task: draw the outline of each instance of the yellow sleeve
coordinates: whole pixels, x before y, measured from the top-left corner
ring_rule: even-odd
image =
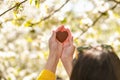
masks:
[[[48,70],[42,70],[42,71],[38,77],[37,80],[56,80],[56,77],[54,73]]]

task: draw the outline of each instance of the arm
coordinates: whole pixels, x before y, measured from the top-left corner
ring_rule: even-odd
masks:
[[[57,65],[62,52],[62,44],[56,40],[56,32],[53,31],[53,33],[50,39],[49,40],[49,51],[50,49],[49,56],[47,62],[45,66],[45,70],[43,70],[37,80],[55,80],[55,74]]]
[[[75,48],[73,44],[73,38],[71,36],[71,39],[70,37],[66,43],[64,43],[63,50],[61,58],[61,60],[65,68],[65,69],[69,76],[70,77],[72,70],[72,66],[73,56]]]

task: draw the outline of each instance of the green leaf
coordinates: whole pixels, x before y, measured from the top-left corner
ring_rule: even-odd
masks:
[[[18,17],[12,20],[12,23],[17,26],[21,26],[25,20],[25,19],[24,15],[23,17],[19,17],[18,19]]]
[[[40,5],[40,0],[35,0],[35,5],[38,9]]]
[[[32,42],[34,40],[30,37],[28,37],[26,38],[27,42]]]
[[[32,27],[33,25],[31,21],[30,20],[28,21],[23,25],[26,27]]]
[[[14,11],[13,13],[14,19],[18,19],[17,18],[18,11]]]
[[[115,16],[113,17],[120,18],[120,15],[119,14],[114,12],[113,14]]]
[[[65,24],[67,22],[67,18],[65,18],[60,22],[63,24]]]
[[[29,0],[30,4],[32,4],[32,1],[34,0]]]
[[[0,30],[2,27],[2,23],[0,23]]]

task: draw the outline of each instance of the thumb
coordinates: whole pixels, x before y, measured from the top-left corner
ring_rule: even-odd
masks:
[[[70,39],[70,44],[73,44],[73,35]]]
[[[54,30],[52,34],[52,39],[56,39],[56,32]]]

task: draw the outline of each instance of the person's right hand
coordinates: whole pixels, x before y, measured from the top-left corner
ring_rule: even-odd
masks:
[[[72,61],[73,60],[73,56],[75,48],[75,46],[73,44],[73,38],[72,38],[67,41],[69,42],[64,43],[63,47],[63,51],[62,54],[61,59],[65,61],[65,60]]]
[[[75,48],[75,46],[73,44],[73,37],[69,36],[71,37],[68,37],[68,40],[64,43],[63,48],[62,57],[61,55],[61,60],[65,68],[67,73],[68,73],[69,77],[71,75],[72,67],[73,56]],[[69,30],[69,32],[70,32],[70,31]]]

